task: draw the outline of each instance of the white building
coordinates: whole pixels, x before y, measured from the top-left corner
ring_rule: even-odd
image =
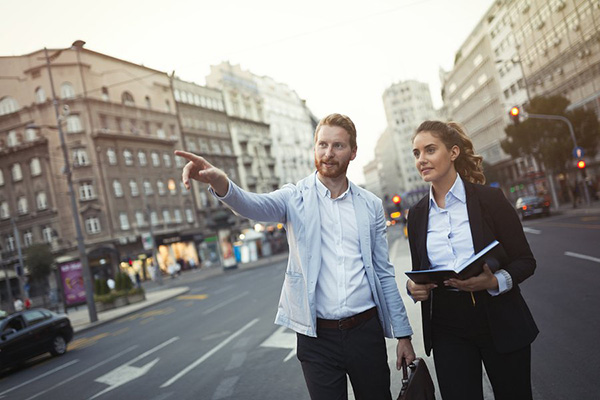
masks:
[[[313,144],[314,128],[309,111],[304,102],[295,91],[285,84],[277,82],[268,76],[254,76],[264,105],[264,113],[265,121],[269,124],[271,137],[273,143],[272,154],[276,161],[275,173],[280,180],[280,184],[295,183],[311,173],[314,169]]]

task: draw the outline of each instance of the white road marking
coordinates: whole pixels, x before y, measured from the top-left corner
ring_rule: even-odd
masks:
[[[230,377],[225,379],[221,381],[214,394],[211,400],[217,400],[232,397],[235,385],[239,379],[239,376]]]
[[[590,261],[597,262],[595,263],[600,263],[600,258],[598,258],[590,256],[572,252],[567,251],[567,252],[564,253],[564,255],[577,258],[584,259]]]
[[[43,391],[36,394],[26,399],[26,400],[30,400],[40,396],[52,390],[73,380],[101,366],[121,356],[126,353],[135,349],[139,346],[138,345],[134,345],[107,359],[95,364],[91,367],[86,369],[81,372],[66,379]]]
[[[226,339],[203,356],[185,368],[177,374],[159,387],[163,388],[169,386],[178,380],[190,371],[206,360],[226,345],[231,341],[244,332],[259,321],[259,319],[254,319],[247,324],[235,333]]]
[[[116,368],[95,380],[97,382],[108,384],[109,386],[104,390],[91,397],[89,400],[91,400],[104,394],[112,390],[144,375],[158,362],[160,358],[155,359],[141,367],[133,367],[130,365],[136,362],[172,343],[180,339],[177,337],[173,337],[167,341],[145,352],[126,363]]]
[[[523,227],[523,231],[526,233],[539,234],[541,234],[541,230],[539,230],[527,227]]]
[[[229,363],[225,368],[225,371],[228,371],[241,367],[246,359],[248,353],[244,352],[239,352],[233,354]]]
[[[45,373],[11,388],[0,393],[0,396],[27,385],[35,381],[45,377],[59,371],[72,365],[80,361],[79,359],[75,359],[75,360],[69,362],[51,370]]]
[[[259,346],[264,347],[269,347],[276,348],[291,349],[290,353],[284,358],[284,362],[286,362],[294,356],[296,352],[297,337],[295,333],[288,331],[288,328],[282,326],[276,331]]]
[[[202,312],[202,315],[206,315],[233,302],[249,294],[250,293],[246,291],[237,296],[235,296],[210,308]]]

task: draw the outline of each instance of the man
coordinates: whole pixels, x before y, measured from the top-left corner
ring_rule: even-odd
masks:
[[[285,225],[289,246],[289,259],[275,323],[297,331],[297,356],[301,363],[311,399],[347,399],[347,374],[357,399],[390,399],[390,377],[384,336],[397,338],[397,366],[399,370],[403,357],[409,364],[415,357],[410,338],[412,331],[395,282],[393,266],[389,263],[384,213],[381,200],[369,192],[351,183],[346,176],[347,167],[356,155],[356,128],[347,116],[332,114],[322,119],[316,129],[314,154],[317,171],[295,184],[287,184],[278,190],[264,195],[244,191],[231,181],[224,172],[214,167],[203,158],[183,151],[174,152],[189,161],[183,169],[182,181],[189,190],[191,179],[210,184],[210,191],[240,215],[259,221],[281,222]]]

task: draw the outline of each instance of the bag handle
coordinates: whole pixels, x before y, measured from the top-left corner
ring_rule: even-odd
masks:
[[[402,358],[402,364],[401,362],[402,368],[403,377],[402,382],[402,386],[401,391],[404,391],[408,386],[409,381],[408,368],[412,369],[411,370],[416,368],[416,366],[413,361],[411,364],[407,365],[406,360],[405,358]]]

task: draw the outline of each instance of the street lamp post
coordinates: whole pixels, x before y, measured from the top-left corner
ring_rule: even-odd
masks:
[[[44,54],[49,77],[52,96],[52,102],[54,107],[60,141],[65,165],[64,170],[67,180],[68,188],[71,204],[71,209],[74,221],[76,233],[77,244],[81,265],[86,295],[86,299],[90,322],[94,322],[98,320],[95,305],[93,294],[93,287],[81,226],[72,180],[72,176],[66,143],[61,122],[62,118],[59,111],[59,106],[55,91],[48,52],[44,47]]]

